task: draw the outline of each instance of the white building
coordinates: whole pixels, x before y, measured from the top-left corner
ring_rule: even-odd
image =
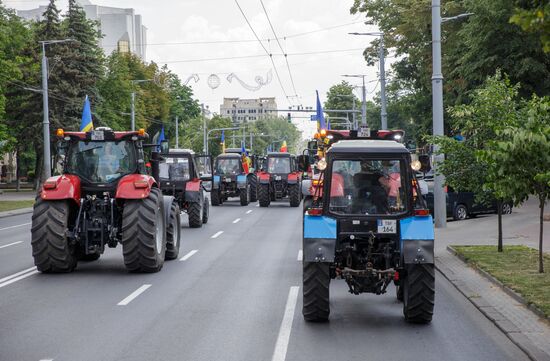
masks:
[[[257,120],[276,117],[278,116],[277,109],[277,105],[274,97],[270,97],[268,98],[251,99],[229,98],[224,98],[224,102],[220,107],[220,115],[224,117],[228,117],[232,119],[233,123],[242,123],[253,122]]]
[[[78,3],[84,10],[88,19],[98,21],[100,25],[100,29],[103,36],[99,44],[107,56],[117,49],[122,52],[131,52],[135,54],[145,61],[146,57],[147,28],[142,23],[142,19],[141,15],[135,14],[135,10],[130,8],[118,8],[93,5],[87,0],[79,0]],[[18,16],[28,20],[41,20],[47,6],[41,6],[37,9],[25,10],[17,11]]]

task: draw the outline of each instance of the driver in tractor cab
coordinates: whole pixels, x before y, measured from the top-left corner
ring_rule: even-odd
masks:
[[[387,193],[388,197],[388,202],[390,207],[397,207],[398,199],[401,186],[401,178],[399,162],[400,161],[394,160],[390,161],[383,161],[383,175],[379,179],[380,184],[384,187]]]
[[[380,180],[383,176],[382,172],[374,166],[373,161],[369,160],[363,160],[361,163],[361,171],[357,173],[353,176],[353,183],[356,190],[356,195],[353,206],[353,213],[368,214],[384,214],[389,213],[389,204],[386,190]]]

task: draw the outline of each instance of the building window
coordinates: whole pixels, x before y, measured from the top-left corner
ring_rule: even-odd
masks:
[[[125,40],[119,40],[117,46],[118,52],[123,53],[129,53],[130,51],[129,42]]]

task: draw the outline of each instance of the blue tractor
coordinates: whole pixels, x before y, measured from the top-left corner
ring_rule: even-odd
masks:
[[[398,140],[402,139],[402,134],[394,139],[385,131],[371,137],[359,138],[356,131],[351,131],[349,136],[333,144],[314,165],[321,173],[317,193],[305,211],[303,218],[303,314],[306,321],[326,321],[330,317],[329,284],[332,279],[342,279],[348,284],[350,294],[358,295],[364,293],[384,294],[391,283],[395,284],[397,299],[403,302],[403,311],[406,321],[413,323],[429,323],[433,316],[435,285],[434,262],[434,236],[433,223],[414,172],[423,166],[418,162],[412,162],[410,152]],[[302,166],[307,167],[307,155],[299,160]]]

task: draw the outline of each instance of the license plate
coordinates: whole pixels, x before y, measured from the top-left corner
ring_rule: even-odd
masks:
[[[358,131],[358,137],[363,138],[369,138],[371,136],[370,133],[370,128],[366,127],[360,127]]]
[[[91,138],[92,141],[103,141],[104,139],[104,132],[100,130],[101,131],[92,131]]]
[[[225,182],[231,182],[231,178],[225,178]]]
[[[280,181],[281,180],[281,176],[275,176],[275,180],[278,181]]]
[[[377,225],[378,230],[377,233],[384,234],[395,234],[396,232],[396,224],[397,224],[396,220],[377,220]]]

